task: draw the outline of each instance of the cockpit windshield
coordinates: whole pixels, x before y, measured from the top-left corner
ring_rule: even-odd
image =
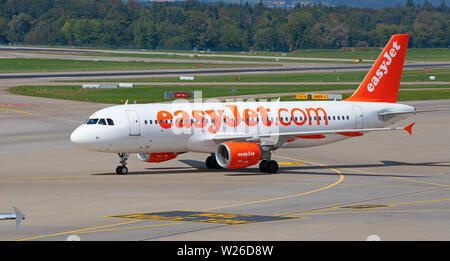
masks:
[[[85,121],[85,124],[90,125],[96,125],[94,124],[105,125],[114,126],[114,121],[111,119],[110,118],[106,119],[90,118]]]
[[[93,118],[89,119],[86,121],[86,124],[90,125],[97,124],[98,120],[99,119]]]

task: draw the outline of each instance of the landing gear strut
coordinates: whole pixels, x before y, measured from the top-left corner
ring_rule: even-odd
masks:
[[[206,162],[206,167],[209,169],[222,169],[222,167],[218,164],[216,159],[214,155],[212,155],[207,158],[205,164]]]
[[[262,160],[259,165],[259,168],[261,172],[270,173],[275,173],[277,172],[279,168],[278,163],[274,160]]]
[[[121,165],[116,168],[116,174],[126,175],[128,172],[128,168],[126,167],[128,156],[128,154],[124,153],[118,153],[118,155],[120,159],[120,163]]]

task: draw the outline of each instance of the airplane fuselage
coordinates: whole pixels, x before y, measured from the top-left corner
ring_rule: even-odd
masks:
[[[390,103],[353,102],[341,101],[317,101],[313,102],[247,102],[225,103],[183,103],[161,104],[135,104],[112,106],[96,112],[90,116],[86,123],[77,128],[71,136],[71,140],[81,147],[95,151],[117,153],[183,152],[199,152],[214,153],[218,144],[212,139],[216,135],[245,133],[250,134],[283,133],[309,131],[351,129],[376,128],[384,127],[407,117],[407,115],[401,115],[394,117],[381,117],[378,113],[414,111],[414,107],[406,105]],[[346,139],[358,135],[347,135],[332,134],[298,138],[284,142],[279,148],[300,148],[326,144]],[[100,119],[104,119],[105,125],[99,123]],[[112,120],[114,125],[109,125],[107,120]]]

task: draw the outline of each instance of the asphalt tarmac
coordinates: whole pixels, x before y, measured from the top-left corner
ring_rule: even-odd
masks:
[[[14,221],[0,221],[0,240],[66,240],[70,236],[84,240],[364,240],[373,235],[382,240],[450,240],[450,140],[447,133],[450,128],[449,112],[420,113],[395,125],[400,127],[416,121],[412,137],[405,132],[371,133],[338,143],[313,148],[280,150],[273,157],[281,164],[278,174],[261,174],[255,166],[239,170],[210,171],[205,168],[204,161],[208,154],[186,153],[173,160],[157,164],[143,163],[133,154],[128,162],[129,175],[115,175],[115,168],[119,162],[117,155],[83,151],[69,142],[70,133],[93,112],[109,105],[13,95],[7,92],[6,88],[21,82],[4,82],[0,84],[0,152],[1,162],[0,181],[0,212],[11,212],[14,205],[27,215],[17,231]],[[405,102],[421,109],[450,107],[448,99],[435,101]]]

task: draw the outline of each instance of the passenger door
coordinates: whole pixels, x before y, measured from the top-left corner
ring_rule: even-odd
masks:
[[[140,130],[140,123],[138,115],[136,111],[127,110],[126,112],[129,122],[130,129],[129,134],[129,136],[139,136],[141,135]]]
[[[360,105],[355,105],[354,104],[353,109],[355,113],[355,129],[362,129],[364,126],[364,113]]]

